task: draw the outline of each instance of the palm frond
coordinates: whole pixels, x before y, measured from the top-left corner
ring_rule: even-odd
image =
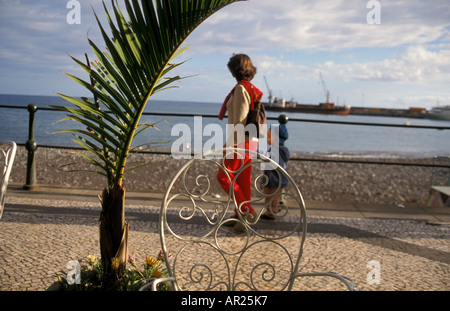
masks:
[[[97,59],[94,61],[85,63],[73,57],[74,61],[89,74],[90,82],[69,74],[66,75],[91,92],[95,101],[85,98],[79,99],[58,93],[62,97],[74,105],[70,106],[52,106],[68,114],[67,119],[83,125],[86,129],[65,130],[60,132],[70,132],[75,135],[77,143],[90,152],[94,154],[98,161],[90,157],[86,158],[102,170],[102,174],[108,176],[108,186],[122,185],[127,160],[134,137],[149,126],[141,126],[139,122],[150,96],[159,91],[170,89],[183,77],[168,75],[176,68],[183,64],[172,61],[188,48],[180,48],[187,37],[207,18],[224,7],[239,0],[125,0],[127,19],[116,1],[112,0],[110,9],[104,2],[103,6],[110,32],[109,34],[94,12],[107,51],[102,51],[95,43],[87,39]]]

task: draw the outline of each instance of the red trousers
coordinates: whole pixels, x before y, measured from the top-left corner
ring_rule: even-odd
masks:
[[[230,183],[234,182],[233,189],[235,200],[236,198],[237,207],[241,206],[240,211],[244,214],[253,212],[255,210],[250,206],[252,181],[251,174],[251,165],[252,155],[248,153],[243,153],[242,157],[234,154],[232,159],[227,157],[224,160],[224,164],[228,171],[220,168],[217,175],[217,179],[222,189],[228,194],[230,193]],[[257,142],[251,141],[253,142],[245,142],[245,150],[257,151]],[[244,170],[240,171],[241,167],[246,167]],[[235,216],[237,216],[237,212],[235,209]],[[237,147],[242,149],[242,146]],[[247,202],[249,203],[242,203]]]

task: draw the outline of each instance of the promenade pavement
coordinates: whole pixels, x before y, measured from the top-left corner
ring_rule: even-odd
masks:
[[[446,291],[450,290],[450,208],[433,208],[414,205],[382,205],[362,203],[306,201],[308,233],[301,265],[302,271],[333,271],[347,276],[354,280],[356,289],[368,291]],[[66,265],[71,260],[85,261],[88,255],[99,254],[98,237],[98,221],[100,206],[97,196],[101,191],[97,189],[73,189],[42,185],[35,191],[22,191],[22,185],[9,184],[3,217],[0,221],[0,291],[44,291],[56,280],[56,274],[70,272]],[[162,194],[136,193],[127,193],[126,200],[127,204],[126,217],[130,225],[129,247],[131,253],[137,253],[138,260],[144,260],[146,255],[155,257],[160,249],[157,221]],[[368,262],[379,262],[378,283],[369,278],[374,268]],[[321,289],[332,290],[342,289],[335,284],[330,284]]]

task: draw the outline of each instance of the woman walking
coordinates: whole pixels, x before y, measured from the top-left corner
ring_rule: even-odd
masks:
[[[263,93],[250,82],[254,77],[257,71],[250,58],[244,54],[235,54],[230,59],[227,66],[233,76],[236,80],[237,84],[224,101],[219,117],[221,121],[228,110],[227,139],[225,146],[252,151],[257,151],[258,145],[258,137],[244,130],[247,120],[247,116],[251,108],[252,101],[262,97]],[[250,223],[256,218],[256,213],[250,204],[251,198],[251,155],[246,152],[240,156],[233,154],[228,155],[224,160],[224,164],[228,171],[220,169],[217,175],[218,182],[227,195],[230,191],[231,184],[233,184],[233,191],[239,211],[243,219]],[[227,222],[226,224],[234,225],[233,231],[244,231],[244,226],[238,222]],[[238,211],[236,209],[233,218],[239,219]]]

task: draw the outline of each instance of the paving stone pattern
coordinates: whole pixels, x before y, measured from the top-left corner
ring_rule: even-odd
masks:
[[[308,232],[300,268],[300,272],[325,271],[332,271],[349,277],[354,280],[356,289],[367,291],[450,291],[450,228],[449,224],[431,225],[422,220],[386,219],[308,216]],[[56,281],[56,274],[70,272],[66,265],[71,260],[85,261],[88,255],[99,255],[98,227],[99,203],[86,200],[56,200],[9,197],[0,224],[0,291],[43,291]],[[137,261],[143,261],[146,255],[155,257],[161,248],[157,228],[158,206],[131,205],[127,206],[127,218],[130,224],[129,246],[130,253],[137,252]],[[343,290],[342,285],[328,278],[318,279],[305,278],[296,282],[295,290]],[[374,267],[368,267],[370,260],[380,263],[379,285],[367,279]],[[236,238],[230,238],[228,243],[236,243]],[[186,229],[193,231],[194,226]],[[203,256],[198,253],[194,256]]]

